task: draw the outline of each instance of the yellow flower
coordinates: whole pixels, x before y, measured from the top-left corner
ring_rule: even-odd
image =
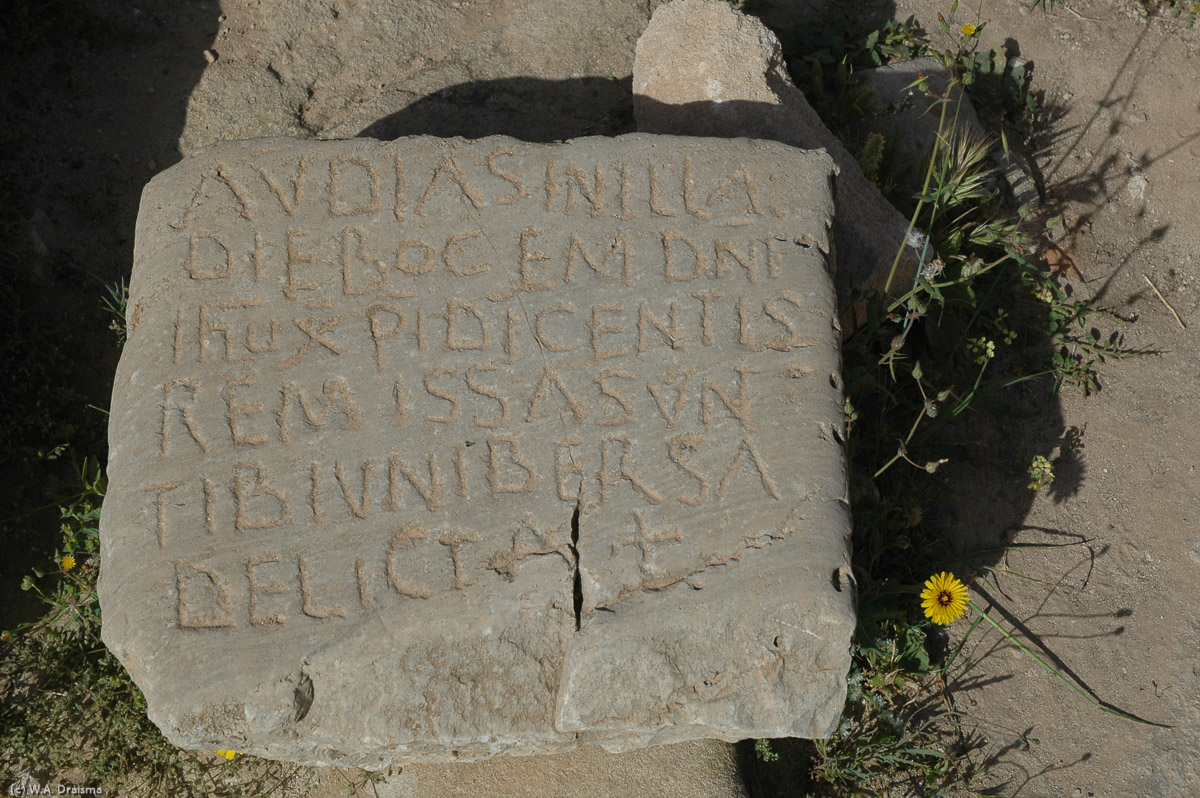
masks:
[[[962,34],[969,37],[974,35],[977,31],[977,28],[974,24],[968,23],[962,26],[960,30]]]
[[[218,750],[217,752],[218,756],[222,757],[227,760],[231,760],[237,756],[239,756],[237,752],[230,750]]]
[[[68,572],[74,568],[76,564],[76,561],[72,555],[64,555],[60,561],[61,567],[64,572]]]
[[[925,588],[920,594],[925,615],[939,625],[948,625],[959,618],[965,613],[967,605],[967,587],[951,573],[943,572],[925,581]]]

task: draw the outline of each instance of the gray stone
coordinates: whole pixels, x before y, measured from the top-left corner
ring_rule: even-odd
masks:
[[[788,76],[778,39],[761,22],[734,9],[722,0],[676,0],[658,7],[637,45],[634,67],[634,116],[640,131],[683,135],[771,139],[802,148],[825,148],[838,166],[835,238],[839,269],[834,279],[842,308],[848,306],[854,290],[885,290],[901,294],[911,286],[921,255],[909,242],[907,221],[864,176],[855,159],[821,120]]]
[[[900,184],[900,190],[910,197],[918,196],[922,188],[927,167],[940,131],[948,139],[954,135],[963,135],[984,141],[989,137],[969,99],[947,69],[935,57],[924,57],[857,72],[856,77],[875,93],[875,114],[865,124],[865,131],[882,133],[892,149],[889,171],[893,174],[907,176]],[[991,151],[989,162],[1008,187],[1016,207],[1035,212],[1040,200],[1028,163],[1014,150],[1005,150],[997,145]],[[923,81],[924,89],[913,84]],[[946,112],[943,120],[942,105]]]
[[[176,744],[191,748],[229,748],[277,759],[368,767],[559,751],[590,742],[612,751],[693,739],[828,735],[838,723],[854,624],[835,299],[828,273],[833,169],[827,155],[764,142],[637,136],[545,146],[503,138],[229,142],[203,150],[155,178],[145,190],[139,215],[125,348],[115,381],[110,430],[109,490],[102,522],[104,639],[146,694],[150,716]]]

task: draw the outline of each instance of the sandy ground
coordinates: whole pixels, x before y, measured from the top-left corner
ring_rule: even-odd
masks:
[[[1033,441],[1059,441],[1054,455],[1065,455],[1055,488],[997,515],[985,490],[965,501],[981,520],[971,539],[1073,545],[1015,551],[980,576],[976,596],[1101,700],[1171,729],[1142,726],[1100,712],[1051,678],[991,632],[972,635],[950,681],[950,694],[978,746],[971,756],[992,769],[976,788],[1004,796],[1192,796],[1200,793],[1200,548],[1199,437],[1191,420],[1200,372],[1200,35],[1177,22],[1141,19],[1125,1],[1079,0],[1044,15],[1019,0],[987,1],[980,12],[987,46],[1011,40],[1034,66],[1034,83],[1052,112],[1034,160],[1047,211],[1066,218],[1055,242],[1075,258],[1081,278],[1071,275],[1073,290],[1128,320],[1127,343],[1159,352],[1102,369],[1103,391],[1090,398],[1046,396],[1047,414]],[[141,185],[186,150],[218,138],[284,133],[295,135],[510,134],[533,140],[625,132],[632,126],[628,96],[633,48],[656,0],[579,0],[568,14],[559,0],[413,0],[409,2],[144,0],[135,5],[97,0],[94,13],[138,34],[130,41],[85,52],[40,53],[9,95],[13,115],[32,132],[9,156],[22,162],[36,216],[28,232],[52,252],[88,262],[96,280],[116,280],[131,261],[133,223]],[[710,746],[655,756],[560,762],[506,760],[465,771],[407,768],[366,795],[584,795],[739,795],[738,774],[728,747]],[[930,31],[950,3],[902,0],[891,12],[900,19],[913,15]],[[804,12],[808,2],[768,2],[773,21]],[[331,775],[315,793],[340,794],[340,779]],[[589,786],[587,773],[612,776]],[[961,8],[957,20],[978,21]]]

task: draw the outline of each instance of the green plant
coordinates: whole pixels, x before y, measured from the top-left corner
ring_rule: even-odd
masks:
[[[264,795],[311,778],[311,769],[242,756],[230,761],[179,749],[170,743],[147,718],[144,696],[100,639],[101,615],[95,586],[100,569],[98,525],[105,484],[99,465],[86,457],[79,477],[82,489],[61,511],[60,542],[49,567],[37,568],[23,579],[22,588],[37,594],[47,608],[39,620],[0,634],[0,784],[10,785],[20,778],[71,780],[76,784],[101,788],[108,794],[189,795]],[[350,774],[348,782],[360,782],[367,776]]]
[[[940,22],[952,46],[938,57],[950,67],[955,84],[934,103],[940,127],[913,213],[909,240],[917,242],[921,261],[911,284],[891,283],[885,292],[858,297],[863,311],[842,347],[854,526],[854,564],[861,597],[849,692],[842,724],[830,740],[817,742],[810,751],[812,778],[825,795],[868,795],[899,788],[910,794],[934,795],[954,781],[969,782],[982,771],[970,760],[970,742],[941,697],[942,637],[914,609],[910,598],[927,574],[950,565],[954,556],[930,516],[954,496],[942,473],[969,456],[960,443],[962,429],[1000,424],[1014,402],[1013,391],[1034,389],[1051,394],[1067,383],[1088,391],[1098,388],[1097,366],[1107,358],[1133,356],[1115,332],[1106,337],[1088,326],[1100,313],[1088,302],[1072,298],[1052,274],[1036,266],[1034,223],[1006,211],[1000,180],[990,165],[991,149],[1030,136],[1039,111],[1027,68],[995,51],[976,51],[983,24]],[[992,112],[983,114],[995,134],[983,138],[967,133],[959,122],[961,90]],[[845,52],[830,51],[801,65],[815,95],[814,64],[851,64]],[[882,141],[869,141],[859,152],[864,171],[873,173]],[[1012,480],[1050,482],[1045,469],[1030,474],[1013,456]],[[845,96],[846,90],[819,71],[823,96]],[[835,25],[824,36],[839,36]],[[928,91],[920,80],[913,90]]]
[[[1040,98],[1032,89],[1032,66],[1021,58],[1011,57],[1001,48],[981,49],[979,44],[987,22],[958,24],[954,19],[959,6],[958,0],[953,1],[948,15],[938,14],[939,32],[947,46],[930,51],[951,73],[967,93],[976,111],[997,132],[1005,146],[1012,140],[1019,144],[1027,143],[1033,135],[1041,110]]]
[[[869,4],[839,4],[840,12],[825,18],[806,18],[791,29],[779,33],[789,71],[825,123],[845,139],[855,124],[872,115],[873,91],[861,85],[855,75],[855,70],[875,67],[925,54],[925,46],[920,37],[920,30],[911,19],[905,22],[889,20],[879,25],[871,19]]]
[[[128,331],[126,320],[126,314],[128,299],[128,284],[123,277],[122,279],[106,286],[106,295],[101,298],[102,308],[114,317],[110,322],[109,329],[115,332],[118,345],[123,347],[127,339]]]
[[[773,751],[770,740],[764,739],[756,739],[754,747],[756,756],[760,761],[767,762],[775,762],[780,759],[780,755]]]

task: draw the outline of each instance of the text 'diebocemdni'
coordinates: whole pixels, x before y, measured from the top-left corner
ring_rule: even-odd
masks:
[[[770,142],[639,135],[541,146],[504,138],[230,142],[205,149],[152,180],[141,201],[128,315],[129,337],[115,381],[102,535],[104,638],[145,692],[151,717],[177,745],[233,749],[302,762],[382,767],[392,763],[555,751],[590,741],[614,750],[701,737],[824,736],[835,728],[842,704],[854,620],[838,345],[831,276],[832,165],[827,156]]]

